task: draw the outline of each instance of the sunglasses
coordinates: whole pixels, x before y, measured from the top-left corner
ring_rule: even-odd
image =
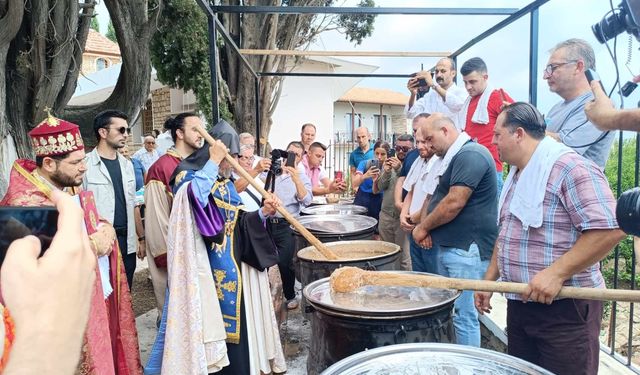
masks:
[[[131,134],[131,129],[127,127],[121,127],[119,128],[108,128],[109,130],[113,129],[118,131],[121,134],[126,134],[124,133]]]
[[[398,152],[405,152],[405,153],[411,150],[411,147],[407,146],[395,146],[395,150]]]

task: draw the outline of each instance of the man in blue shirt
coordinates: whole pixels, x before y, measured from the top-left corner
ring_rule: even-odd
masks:
[[[355,176],[357,168],[362,160],[369,160],[374,158],[373,149],[370,143],[370,139],[371,137],[368,128],[364,127],[360,127],[356,129],[356,140],[359,146],[351,153],[349,160],[350,171],[351,181],[353,181],[353,176]],[[354,188],[352,184],[352,189],[355,190],[355,186]]]

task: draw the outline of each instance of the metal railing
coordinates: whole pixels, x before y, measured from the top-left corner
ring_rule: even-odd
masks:
[[[606,336],[601,338],[602,350],[607,354],[634,372],[640,375],[640,341],[633,342],[640,337],[640,326],[634,323],[634,319],[640,319],[640,314],[636,314],[634,303],[612,302],[605,308],[605,315],[603,323],[608,325]],[[615,166],[616,183],[613,189],[618,197],[625,190],[632,187],[628,185],[638,186],[639,182],[640,147],[640,137],[637,133],[634,140],[629,138],[625,141],[624,133],[620,132],[618,141],[613,150],[607,168]],[[601,264],[610,288],[637,289],[636,276],[637,261],[636,256],[635,242],[630,236],[614,248],[613,256],[607,257]],[[629,181],[629,173],[632,169],[632,176],[633,182]],[[638,356],[634,359],[634,348],[638,352]],[[612,175],[606,171],[610,179]],[[634,330],[638,330],[638,334],[634,334]],[[611,163],[615,160],[615,164]]]

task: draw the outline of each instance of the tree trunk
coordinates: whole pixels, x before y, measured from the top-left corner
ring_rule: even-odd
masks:
[[[108,108],[121,110],[129,115],[131,122],[135,121],[148,97],[151,71],[149,44],[163,0],[105,0],[117,34],[123,61],[121,72],[114,90],[108,99],[97,105],[65,108],[75,90],[91,20],[94,15],[95,0],[58,0],[54,1],[30,0],[0,0],[0,155],[5,155],[12,137],[18,157],[31,157],[32,151],[27,133],[46,116],[45,109],[50,109],[52,113],[80,125],[86,144],[95,143],[92,128],[92,120],[96,113]],[[6,188],[6,163],[0,163],[0,196],[4,195]],[[149,3],[155,3],[154,8],[150,9]]]
[[[137,120],[148,98],[152,68],[151,64],[149,47],[151,38],[156,29],[157,18],[161,11],[163,1],[159,1],[153,10],[149,13],[147,2],[140,0],[105,0],[116,34],[122,57],[122,68],[116,84],[112,93],[104,102],[89,106],[77,106],[67,107],[64,112],[65,118],[80,125],[85,141],[91,144],[95,144],[95,138],[92,128],[92,121],[96,114],[107,109],[118,109],[128,114],[130,126]]]
[[[312,29],[313,15],[246,14],[241,17],[237,14],[222,14],[221,20],[238,46],[244,49],[281,49],[288,50],[297,48],[307,43],[323,30],[322,28]],[[256,120],[254,78],[231,48],[222,48],[220,62],[222,74],[228,84],[230,95],[228,106],[234,115],[237,131],[255,133]],[[259,94],[261,131],[259,137],[264,147],[260,150],[269,150],[268,138],[272,125],[272,115],[278,103],[284,77],[261,77]],[[253,55],[245,56],[256,72],[284,72],[292,60],[288,56]],[[326,6],[326,0],[300,0],[298,1],[289,1],[289,5],[302,6]],[[280,6],[283,2],[279,0],[246,0],[243,5]],[[227,5],[240,5],[237,0],[222,1]]]

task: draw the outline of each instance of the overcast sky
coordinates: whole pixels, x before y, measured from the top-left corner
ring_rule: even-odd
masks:
[[[347,41],[343,35],[333,32],[324,33],[310,49],[320,50],[403,51],[454,51],[507,16],[439,16],[377,15],[374,34],[357,47]],[[615,80],[615,68],[605,46],[597,42],[591,30],[591,25],[599,21],[610,9],[609,0],[552,0],[540,8],[539,26],[538,95],[538,106],[543,113],[559,100],[558,96],[549,92],[541,73],[547,63],[549,49],[562,40],[575,37],[587,40],[593,47],[596,53],[597,69],[608,91]],[[502,87],[516,100],[528,100],[529,33],[529,17],[526,16],[474,46],[458,58],[459,65],[471,57],[480,56],[488,65],[490,83],[496,87]],[[414,0],[375,0],[378,7],[456,7],[519,8],[531,2],[520,0]],[[352,61],[379,66],[377,73],[392,73],[397,74],[410,73],[420,69],[421,62],[427,68],[434,65],[439,58],[383,58],[347,57]],[[625,66],[629,53],[628,36],[625,32],[618,37],[618,65],[622,82],[630,80],[632,75]],[[358,86],[387,88],[406,93],[406,80],[394,78],[364,79]],[[639,44],[634,38],[632,49],[632,61],[630,65],[634,74],[640,74]],[[102,33],[106,32],[108,14],[102,1],[99,1],[98,12]],[[635,107],[640,99],[640,88],[625,100],[625,107]],[[344,6],[354,6],[358,0],[345,0]],[[614,0],[613,5],[617,6],[620,0]]]

